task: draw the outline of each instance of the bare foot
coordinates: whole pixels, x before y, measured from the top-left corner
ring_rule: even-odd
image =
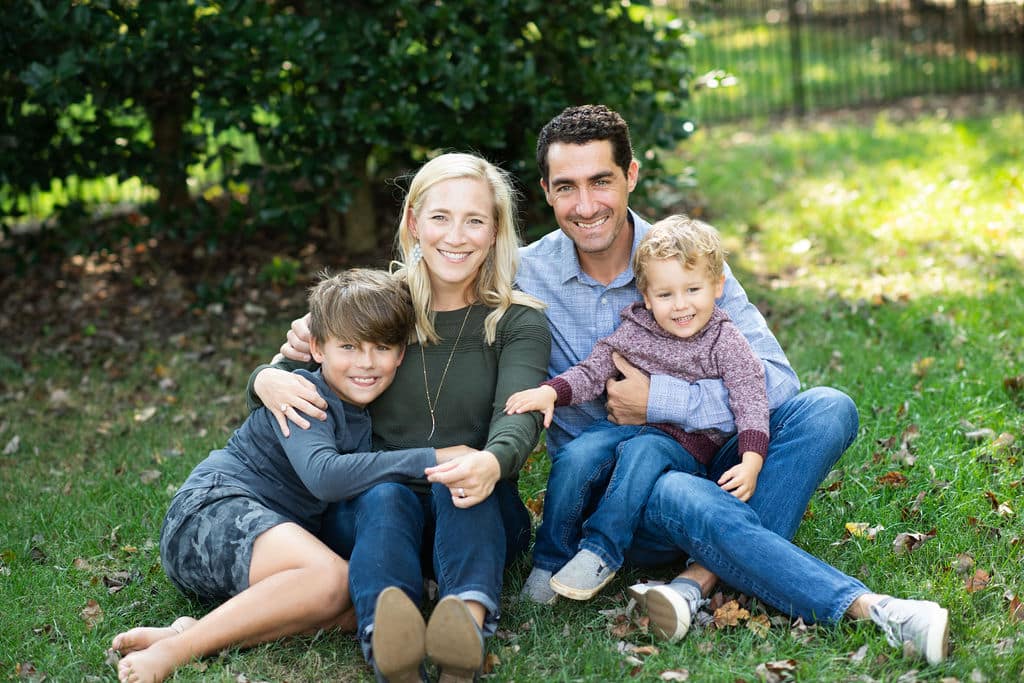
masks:
[[[175,620],[169,627],[138,627],[119,634],[113,638],[111,648],[123,655],[146,649],[155,643],[178,634],[196,623],[195,618],[184,616]]]
[[[136,651],[122,658],[118,664],[118,678],[121,683],[160,683],[170,676],[177,667],[187,662],[188,658],[181,658],[171,642],[164,639],[143,650]]]

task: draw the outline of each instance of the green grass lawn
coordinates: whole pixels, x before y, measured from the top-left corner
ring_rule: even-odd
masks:
[[[497,659],[491,680],[544,681],[658,680],[663,671],[686,670],[693,681],[758,681],[761,666],[789,659],[794,681],[1018,680],[1024,675],[1024,613],[1012,611],[1023,591],[1021,535],[1024,379],[1024,117],[1013,103],[975,100],[972,107],[926,108],[919,114],[884,112],[701,131],[678,151],[678,172],[695,172],[701,186],[689,200],[726,235],[733,268],[771,324],[806,386],[829,384],[850,393],[861,410],[861,434],[812,502],[795,542],[879,591],[939,601],[950,609],[952,654],[947,664],[934,668],[903,659],[873,626],[851,623],[835,628],[801,628],[753,601],[746,605],[753,618],[733,626],[697,628],[678,645],[663,645],[614,615],[625,607],[624,587],[637,578],[665,578],[674,572],[629,572],[592,602],[543,608],[513,602],[526,567],[508,574],[502,630],[488,648]],[[201,611],[178,594],[163,576],[155,543],[169,498],[193,466],[246,416],[242,389],[251,366],[271,355],[302,300],[239,335],[224,326],[159,340],[128,356],[116,349],[83,362],[79,354],[53,351],[55,340],[39,340],[25,364],[0,356],[0,678],[41,681],[108,681],[116,678],[103,653],[112,635],[132,625],[169,623],[176,615]],[[352,638],[325,634],[221,654],[180,670],[175,681],[251,681],[371,680]],[[521,482],[523,497],[533,499],[544,487],[545,457],[538,454]],[[895,553],[894,542],[904,533],[926,534],[927,540],[911,552]],[[872,533],[852,537],[845,528],[856,523],[872,527]],[[281,295],[261,292],[263,304]]]

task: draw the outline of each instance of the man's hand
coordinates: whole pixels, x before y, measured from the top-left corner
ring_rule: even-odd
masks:
[[[717,483],[722,488],[744,502],[748,501],[755,491],[757,484],[757,479],[763,465],[763,458],[759,454],[749,450],[742,455],[742,462],[723,473]]]
[[[617,353],[612,354],[613,361],[624,378],[620,380],[610,379],[606,384],[607,400],[606,407],[609,421],[621,425],[639,425],[647,422],[647,406],[650,389],[650,379],[641,371],[624,359]]]
[[[280,352],[284,357],[295,361],[308,362],[312,359],[309,342],[311,337],[308,323],[309,319],[309,313],[293,321],[287,335],[287,340],[280,348]]]

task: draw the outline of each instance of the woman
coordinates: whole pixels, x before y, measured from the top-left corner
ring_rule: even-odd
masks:
[[[363,651],[379,676],[390,681],[421,679],[424,654],[439,666],[444,680],[471,679],[483,664],[483,635],[494,632],[504,566],[529,545],[529,517],[516,488],[517,474],[540,435],[538,414],[504,415],[503,405],[510,394],[536,385],[545,378],[551,338],[541,304],[511,287],[518,260],[513,191],[507,175],[483,159],[467,154],[444,154],[425,164],[413,179],[403,206],[397,242],[416,312],[416,334],[393,384],[370,408],[375,449],[404,449],[409,444],[439,448],[465,444],[467,453],[426,471],[427,479],[401,484],[381,484],[331,510],[321,536],[349,562],[350,584]],[[257,368],[250,385],[260,400],[273,411],[284,430],[289,419],[301,427],[309,424],[300,413],[322,419],[322,403],[311,385],[282,365]],[[429,557],[442,599],[425,627],[418,611]],[[309,335],[300,323],[293,347]]]

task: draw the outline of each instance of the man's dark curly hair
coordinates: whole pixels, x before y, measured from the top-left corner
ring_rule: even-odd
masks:
[[[539,134],[536,151],[537,163],[543,180],[547,184],[549,171],[547,155],[549,147],[553,144],[558,143],[581,145],[594,141],[607,140],[611,142],[614,161],[623,171],[624,175],[628,175],[628,168],[633,159],[633,154],[628,125],[618,113],[603,105],[592,104],[566,108],[545,125]]]

